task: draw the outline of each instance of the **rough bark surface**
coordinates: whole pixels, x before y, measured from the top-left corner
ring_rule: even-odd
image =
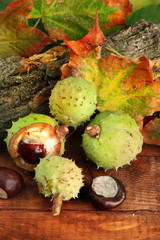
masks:
[[[49,114],[48,101],[48,97],[50,96],[50,92],[54,85],[60,78],[61,74],[60,67],[65,63],[69,61],[69,53],[67,49],[64,54],[55,61],[39,65],[31,71],[21,74],[19,73],[24,67],[23,62],[23,58],[19,56],[14,56],[4,59],[0,59],[0,141],[1,143],[7,134],[6,129],[11,128],[12,121],[15,121],[19,117],[23,117],[31,112],[35,112]],[[152,23],[142,20],[129,27],[126,27],[119,31],[107,37],[107,40],[103,43],[102,50],[102,58],[106,56],[107,52],[106,45],[108,44],[122,55],[135,57],[144,56],[144,55],[151,59],[156,58],[160,56],[160,25],[156,25]]]
[[[141,20],[134,24],[129,27],[126,27],[106,38],[108,39],[103,44],[103,46],[107,46],[105,45],[108,44],[117,51],[124,56],[136,57],[145,56],[149,58],[150,59],[154,59],[158,57],[160,57],[160,24],[154,24],[150,22],[146,22],[145,20]],[[104,47],[104,50],[102,50],[102,57],[106,57],[107,51]]]

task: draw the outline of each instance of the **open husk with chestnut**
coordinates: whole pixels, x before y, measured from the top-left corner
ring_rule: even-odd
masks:
[[[65,137],[69,132],[69,129],[63,125],[59,125],[55,119],[45,115],[32,113],[27,116],[20,119],[15,122],[13,122],[12,127],[8,131],[8,135],[6,139],[5,139],[9,153],[12,158],[18,166],[24,169],[32,172],[39,162],[41,158],[43,158],[47,156],[62,155],[64,151]]]

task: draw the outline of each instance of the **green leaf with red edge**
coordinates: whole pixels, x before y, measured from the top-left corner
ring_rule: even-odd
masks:
[[[83,57],[88,55],[91,50],[92,52],[93,48],[94,48],[101,45],[102,42],[106,40],[106,38],[101,30],[99,26],[98,16],[98,12],[96,10],[96,15],[94,24],[94,28],[90,30],[88,34],[82,39],[77,41],[69,42],[64,40],[67,46],[76,54]]]
[[[33,1],[31,0],[21,0],[16,2],[14,1],[4,10],[0,12],[0,33],[1,31],[0,38],[0,57],[4,57],[3,58],[11,56],[17,54],[19,54],[23,56],[28,57],[36,53],[38,53],[48,44],[52,42],[51,38],[42,32],[34,28],[30,27],[27,26],[27,21],[28,15],[32,8]]]
[[[100,25],[103,30],[107,29],[113,26],[125,25],[125,19],[132,10],[132,6],[128,0],[106,0],[108,1],[98,0],[91,1],[89,0],[75,0],[77,1],[69,0],[37,0],[34,4],[31,13],[32,18],[38,21],[41,19],[46,29],[51,37],[56,40],[70,40],[72,39],[77,40],[82,38],[88,31],[92,26],[92,25],[96,11],[97,10],[99,14]],[[117,14],[112,17],[115,12]],[[113,4],[110,2],[112,1],[115,3]]]
[[[105,59],[101,59],[99,52],[101,48],[100,44],[104,41],[104,36],[99,27],[97,19],[95,22],[96,26],[83,39],[76,42],[65,42],[70,49],[70,62],[61,67],[62,73],[62,80],[70,75],[75,76],[80,76],[89,81],[92,82],[96,89],[98,96],[98,102],[97,109],[102,112],[106,109],[124,112],[129,114],[138,121],[142,122],[143,117],[149,115],[153,114],[154,111],[158,111],[160,107],[159,105],[160,99],[160,80],[154,81],[153,82],[152,62],[146,57],[134,58],[119,56],[109,53]],[[88,36],[92,35],[90,39],[97,39],[97,28],[99,37],[98,43],[99,45],[91,44]],[[89,49],[88,52],[80,50],[83,49],[83,45]]]

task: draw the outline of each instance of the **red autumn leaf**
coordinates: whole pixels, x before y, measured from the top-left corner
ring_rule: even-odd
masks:
[[[38,53],[47,45],[52,42],[51,38],[42,32],[34,28],[30,27],[27,26],[28,15],[31,10],[33,4],[33,0],[22,0],[18,1],[14,1],[4,10],[0,12],[0,33],[1,31],[0,40],[0,57],[6,57],[11,56],[17,54],[27,57],[28,57],[36,53]]]
[[[132,4],[128,1],[130,0],[102,0],[102,2],[107,2],[107,6],[110,7],[118,7],[119,9],[112,14],[107,17],[107,20],[109,20],[109,23],[104,24],[103,27],[106,29],[108,29],[112,27],[121,25],[125,25],[125,20],[128,15],[132,12]]]
[[[88,34],[82,39],[77,41],[71,41],[73,42],[65,41],[65,42],[69,49],[70,49],[76,54],[83,57],[89,54],[89,52],[93,50],[94,47],[100,46],[102,42],[106,40],[106,38],[103,34],[99,26],[98,18],[98,14],[96,11],[96,14],[94,28],[90,30]]]
[[[30,46],[27,42],[27,38],[26,41],[26,46],[24,50],[24,53],[20,54],[26,57],[29,57],[35,54],[36,54],[40,53],[43,49],[44,47],[53,42],[51,38],[46,35],[46,34],[39,30],[31,27],[26,29],[26,33],[28,33],[31,39],[30,40]]]
[[[126,78],[122,79],[122,80],[119,85],[124,93],[133,93],[136,89],[141,90],[143,90],[146,85],[147,84],[151,84],[153,81],[152,65],[150,60],[146,57],[144,56],[139,58],[135,58],[119,56],[109,53],[107,57],[101,60],[99,64],[99,68],[103,71],[107,71],[107,75],[108,77],[113,79],[115,74],[118,74],[121,69],[125,69],[131,67],[129,66],[135,65],[134,69],[132,71]]]
[[[76,69],[79,68],[83,67],[83,63],[82,62],[83,58],[89,54],[91,51],[92,53],[94,48],[94,50],[97,58],[100,58],[101,50],[101,45],[106,39],[106,38],[101,30],[99,26],[98,15],[98,14],[96,11],[95,22],[94,26],[83,39],[76,41],[65,41],[66,44],[70,50],[70,59],[69,63],[62,66],[62,74],[61,78],[63,79],[71,75],[71,71],[73,76],[73,74],[76,74]]]

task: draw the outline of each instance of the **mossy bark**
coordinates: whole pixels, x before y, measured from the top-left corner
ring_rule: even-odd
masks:
[[[15,121],[19,117],[23,117],[31,112],[35,112],[49,114],[48,99],[51,90],[55,84],[60,78],[61,74],[60,67],[65,63],[69,61],[68,49],[66,49],[66,53],[55,61],[39,65],[31,71],[20,74],[21,70],[24,69],[23,62],[24,58],[20,56],[14,56],[4,59],[0,59],[0,141],[1,143],[6,136],[6,129],[11,127],[12,121]],[[160,25],[156,25],[152,23],[142,20],[129,27],[126,27],[117,32],[107,36],[107,40],[102,44],[102,58],[104,58],[108,52],[106,48],[107,44],[121,54],[125,56],[139,57],[144,55],[152,59],[156,58],[160,56]]]

